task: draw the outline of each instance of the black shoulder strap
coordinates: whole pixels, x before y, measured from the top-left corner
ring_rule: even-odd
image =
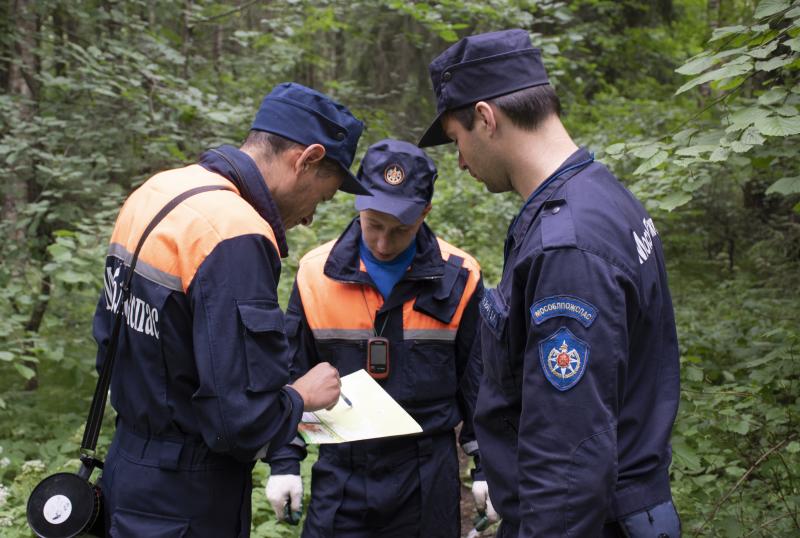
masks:
[[[219,190],[231,190],[227,187],[222,185],[208,185],[194,188],[180,194],[167,203],[154,217],[143,232],[132,257],[129,270],[122,286],[122,296],[115,316],[113,329],[108,344],[103,365],[100,372],[83,436],[81,451],[95,451],[105,407],[122,319],[125,303],[129,297],[131,281],[140,251],[146,239],[159,222],[171,211],[182,202],[192,196],[205,192]]]

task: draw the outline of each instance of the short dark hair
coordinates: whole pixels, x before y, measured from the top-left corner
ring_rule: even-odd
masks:
[[[242,148],[252,149],[268,158],[275,157],[292,148],[304,149],[306,146],[276,134],[264,131],[254,129],[249,131],[248,135],[243,143]],[[332,173],[343,173],[341,166],[332,159],[325,157],[320,164],[320,172],[327,176]]]
[[[560,101],[550,83],[526,88],[488,100],[486,101],[494,105],[507,115],[513,124],[523,129],[530,130],[535,130],[543,120],[552,114],[561,115],[561,106]],[[475,115],[475,103],[449,111],[450,116],[456,119],[466,130],[473,130]]]
[[[304,146],[298,143],[273,133],[254,129],[249,131],[248,135],[241,147],[255,150],[269,156],[277,156],[291,148],[303,148]]]

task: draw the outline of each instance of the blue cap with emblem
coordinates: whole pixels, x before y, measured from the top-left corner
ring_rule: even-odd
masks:
[[[307,146],[313,144],[320,144],[326,149],[326,156],[338,163],[345,173],[345,178],[339,190],[355,194],[369,194],[349,170],[354,158],[358,142],[364,126],[347,108],[321,93],[297,83],[283,83],[277,85],[264,99],[254,119],[251,129],[269,132]]]
[[[371,196],[356,196],[355,205],[359,211],[370,209],[392,215],[404,224],[409,225],[415,222],[432,199],[434,188],[434,182],[438,174],[435,164],[425,152],[413,144],[396,140],[387,139],[378,142],[369,147],[358,170],[358,177],[370,192]]]
[[[436,98],[437,116],[418,143],[420,147],[434,146],[450,142],[441,125],[441,117],[447,111],[531,87],[550,83],[541,58],[541,51],[532,47],[528,32],[519,28],[465,37],[447,49],[430,63],[429,70]]]

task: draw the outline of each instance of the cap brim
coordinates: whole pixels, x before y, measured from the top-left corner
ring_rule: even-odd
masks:
[[[361,211],[369,209],[388,214],[396,218],[405,225],[411,225],[419,218],[427,204],[426,202],[413,201],[392,196],[388,196],[382,193],[378,193],[367,197],[357,196],[355,202],[355,206],[357,210]]]
[[[422,148],[440,145],[450,143],[451,139],[445,134],[441,121],[444,112],[437,115],[437,116],[427,130],[420,139],[417,145]]]
[[[356,176],[351,173],[350,170],[341,166],[345,173],[345,178],[338,190],[352,194],[364,196],[373,196],[366,187],[360,183]]]

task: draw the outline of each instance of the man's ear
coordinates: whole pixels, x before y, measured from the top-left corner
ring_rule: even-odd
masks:
[[[325,148],[320,144],[312,144],[305,148],[300,154],[295,162],[295,172],[299,174],[310,166],[320,163],[324,158],[326,154]]]
[[[424,219],[430,212],[432,208],[432,204],[430,203],[428,203],[426,207],[423,210],[421,214],[421,218]]]
[[[490,104],[484,101],[480,101],[475,104],[475,124],[486,130],[490,136],[494,134],[497,129],[496,117],[494,109],[492,108]]]

